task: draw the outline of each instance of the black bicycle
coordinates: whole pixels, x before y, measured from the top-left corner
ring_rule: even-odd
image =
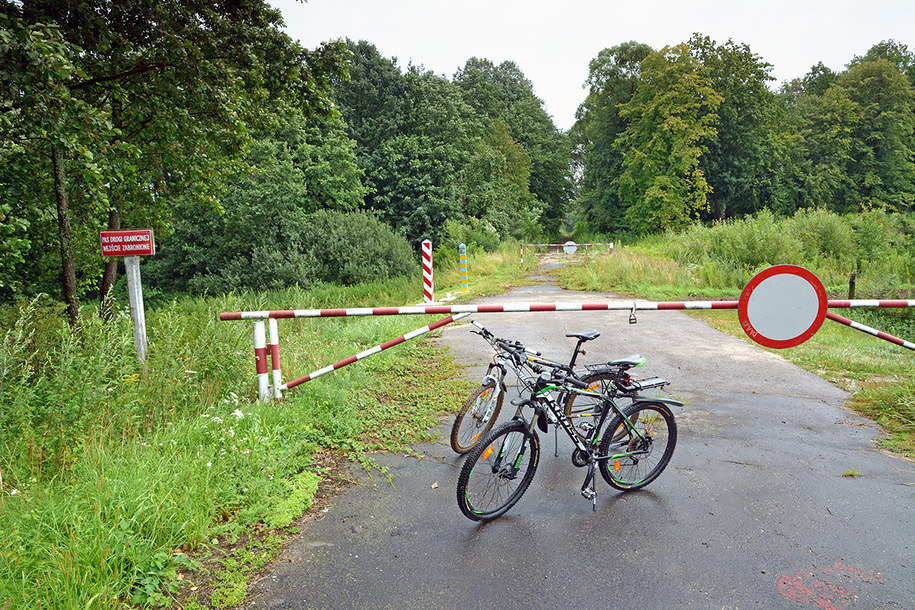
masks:
[[[538,352],[527,350],[519,341],[497,337],[483,326],[471,321],[478,330],[470,331],[483,337],[494,349],[495,353],[479,386],[472,391],[456,415],[452,428],[450,438],[452,449],[459,454],[468,453],[492,428],[501,410],[506,389],[505,380],[508,371],[512,371],[517,378],[522,392],[530,392],[544,368],[562,368],[587,385],[590,390],[605,390],[620,374],[619,368],[607,364],[587,365],[583,371],[575,372],[576,363],[579,356],[584,354],[583,344],[598,337],[600,333],[594,330],[566,335],[578,340],[568,364],[564,365],[545,358]],[[575,420],[592,418],[596,410],[594,400],[590,397],[579,394],[569,393],[564,404],[566,414]],[[587,420],[580,425],[588,425]]]
[[[596,511],[595,469],[611,487],[627,492],[644,487],[660,475],[670,461],[676,444],[677,432],[672,406],[683,406],[679,401],[663,398],[640,396],[639,391],[667,386],[667,381],[658,377],[640,380],[633,379],[627,371],[645,361],[638,355],[605,363],[616,368],[616,378],[602,391],[591,389],[563,365],[551,367],[548,376],[539,376],[527,396],[519,401],[514,418],[490,431],[469,453],[459,475],[457,490],[458,505],[465,516],[476,521],[486,521],[499,517],[518,502],[529,486],[538,466],[540,455],[540,441],[535,427],[546,430],[546,422],[552,421],[564,430],[575,445],[571,459],[575,466],[588,468],[580,493],[591,501]],[[578,428],[564,406],[572,395],[587,397],[593,406],[592,425]],[[615,401],[621,396],[633,401],[622,408]],[[524,408],[534,411],[530,419],[525,417]]]

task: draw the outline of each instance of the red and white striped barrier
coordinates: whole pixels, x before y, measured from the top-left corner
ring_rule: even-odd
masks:
[[[643,310],[680,310],[737,309],[739,301],[642,302],[635,301],[619,301],[621,302],[536,304],[440,305],[420,306],[358,308],[283,310],[236,312],[221,313],[219,317],[224,321],[253,319],[369,316],[398,315],[436,315],[462,313],[506,313],[568,311],[620,311]],[[915,307],[915,300],[888,300],[884,301],[864,300],[828,300],[828,308],[886,307],[893,308]]]
[[[579,247],[583,247],[587,248],[595,246],[600,246],[607,247],[611,252],[614,247],[614,242],[602,243],[585,243],[579,244],[572,242],[566,242],[568,243],[556,244],[521,244],[520,253],[521,251],[521,262],[524,263],[524,252],[525,248],[545,248],[543,247],[554,248],[556,247],[563,248],[570,245],[573,246],[572,252]]]
[[[466,313],[447,317],[436,322],[410,332],[397,338],[376,346],[328,366],[317,370],[309,374],[280,386],[279,390],[286,390],[363,359],[417,337],[470,315]]]
[[[826,317],[832,320],[882,339],[896,344],[911,350],[915,351],[915,344],[878,330],[868,326],[840,316],[831,312],[827,312]]]
[[[695,310],[738,309],[740,301],[696,301],[662,302],[619,301],[598,303],[509,304],[467,305],[440,305],[361,308],[284,310],[235,312],[226,312],[219,315],[220,320],[254,320],[254,340],[259,399],[266,400],[270,394],[270,382],[266,361],[268,353],[271,359],[273,399],[282,399],[282,391],[303,383],[475,313],[509,313],[582,311]],[[446,318],[411,332],[285,384],[281,380],[277,319],[294,318],[406,315],[430,315],[452,314]],[[827,300],[828,308],[902,308],[915,307],[915,300]],[[915,350],[915,344],[827,311],[827,318],[909,349]],[[270,344],[266,342],[264,319],[269,322]]]
[[[434,303],[434,280],[433,271],[432,248],[432,242],[429,240],[424,240],[421,245],[422,247],[422,262],[424,285],[424,303]]]

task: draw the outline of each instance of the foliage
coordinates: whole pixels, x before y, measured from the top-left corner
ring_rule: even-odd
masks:
[[[19,168],[32,167],[32,171],[7,174],[12,189],[29,198],[18,203],[25,209],[58,209],[61,249],[61,263],[40,262],[42,271],[64,264],[64,291],[74,316],[78,294],[93,289],[103,266],[97,251],[97,230],[131,224],[156,228],[161,236],[169,231],[170,202],[177,197],[201,206],[213,202],[225,174],[245,148],[250,128],[269,124],[280,105],[293,100],[306,115],[328,111],[326,92],[329,74],[342,74],[343,47],[335,42],[307,52],[281,32],[281,13],[259,0],[243,0],[228,8],[178,0],[154,3],[113,5],[105,0],[88,0],[77,5],[46,0],[3,2],[5,12],[15,17],[3,23],[4,38],[18,42],[8,49],[19,58],[23,49],[30,60],[5,62],[2,108],[4,116],[4,158]],[[29,238],[47,227],[29,222]]]
[[[681,228],[689,224],[699,211],[705,211],[710,188],[699,163],[705,148],[701,141],[715,135],[716,112],[723,98],[711,88],[707,69],[690,55],[686,44],[650,54],[641,64],[641,78],[633,98],[620,108],[620,115],[630,123],[613,145],[623,154],[623,170],[618,180],[620,197],[627,205],[626,216],[635,232],[646,233],[659,229]]]
[[[708,37],[695,34],[688,43],[691,52],[701,64],[708,69],[710,87],[723,98],[715,112],[714,131],[704,138],[703,144],[706,148],[700,159],[700,165],[709,185],[710,211],[703,217],[725,218],[756,212],[770,197],[770,166],[771,143],[767,140],[774,129],[775,113],[775,96],[767,87],[771,65],[762,61],[746,44],[738,44],[729,39],[724,45],[718,45]]]
[[[626,122],[619,114],[620,105],[628,103],[634,94],[639,82],[642,60],[653,51],[648,45],[631,41],[614,47],[604,49],[589,63],[589,75],[585,85],[589,92],[576,113],[577,120],[570,133],[573,143],[573,159],[581,175],[580,186],[580,203],[590,227],[599,232],[615,232],[629,227],[625,217],[625,204],[619,199],[617,179],[622,172],[622,156],[613,148],[613,144],[626,128]]]
[[[315,454],[331,450],[362,456],[368,449],[397,448],[428,438],[444,410],[456,408],[466,391],[466,384],[455,379],[456,365],[431,344],[412,343],[302,387],[287,396],[282,409],[256,402],[249,325],[218,321],[217,312],[300,306],[369,306],[412,303],[422,288],[413,278],[347,288],[323,285],[313,290],[202,299],[181,298],[148,312],[149,356],[146,375],[133,357],[131,331],[121,302],[113,325],[104,325],[93,316],[85,316],[80,338],[60,317],[60,306],[26,302],[20,311],[0,308],[0,403],[0,526],[5,534],[0,544],[0,597],[12,607],[123,607],[126,603],[165,604],[171,599],[178,573],[187,574],[198,567],[200,557],[249,528],[253,532],[270,522],[279,526],[297,516],[311,500],[317,478],[328,476],[315,461]],[[297,322],[283,326],[284,371],[312,370],[426,323],[403,317]],[[232,553],[232,560],[255,567],[257,560]]]

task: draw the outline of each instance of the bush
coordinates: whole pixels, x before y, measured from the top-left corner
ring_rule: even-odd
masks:
[[[820,257],[830,258],[842,263],[851,263],[854,259],[856,251],[856,244],[855,233],[851,223],[845,218],[824,209],[802,209],[795,212],[794,216],[785,220],[784,227],[786,232],[796,235],[800,243],[805,260],[815,260]]]
[[[324,210],[311,215],[305,224],[305,233],[301,236],[305,252],[315,263],[315,278],[323,282],[350,285],[406,275],[416,272],[420,268],[414,251],[404,237],[395,233],[391,228],[372,214],[365,212],[341,212]]]

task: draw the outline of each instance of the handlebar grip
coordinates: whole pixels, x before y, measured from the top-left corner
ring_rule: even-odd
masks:
[[[581,389],[585,389],[590,388],[588,384],[575,377],[571,376],[566,376],[565,379],[566,382]]]

